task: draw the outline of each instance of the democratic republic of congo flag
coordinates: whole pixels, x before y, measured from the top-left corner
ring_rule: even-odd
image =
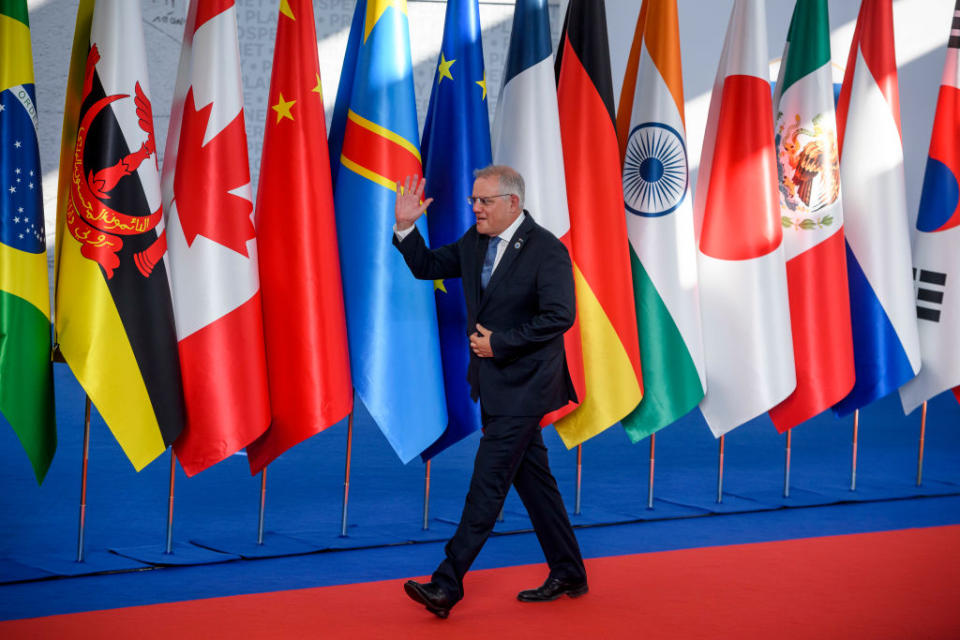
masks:
[[[477,221],[467,198],[472,194],[473,170],[487,166],[492,160],[486,83],[477,0],[450,0],[447,5],[443,40],[423,134],[423,152],[424,172],[427,182],[425,195],[434,199],[426,218],[432,245],[436,247],[457,241]],[[422,457],[427,460],[481,427],[479,405],[471,399],[466,374],[470,356],[461,278],[435,282],[435,290],[447,410],[449,421],[443,436],[423,453]]]
[[[783,229],[797,385],[792,394],[768,412],[775,426],[781,433],[831,407],[851,390],[855,378],[844,238],[844,224],[832,78],[827,0],[797,0],[786,42],[774,98],[775,137],[778,167],[781,224]]]
[[[357,3],[343,67],[330,138],[331,155],[336,154],[335,208],[354,389],[404,464],[425,450],[441,436],[448,423],[439,343],[433,282],[415,280],[392,242],[396,189],[406,176],[422,174],[406,5],[405,0],[362,0]],[[426,220],[418,220],[419,233],[427,237]]]
[[[639,14],[620,99],[617,123],[623,174],[623,190],[642,364],[644,399],[622,422],[631,441],[636,442],[668,425],[693,409],[704,395],[705,379],[697,281],[697,255],[694,235],[692,201],[689,185],[680,48],[676,0],[644,0]]]
[[[310,0],[287,0],[280,5],[256,207],[257,238],[271,415],[270,429],[246,448],[251,471],[257,472],[293,446],[344,418],[351,411],[353,399],[329,164],[313,10]]]
[[[916,301],[921,355],[923,366],[919,374],[899,389],[904,412],[908,413],[930,398],[960,383],[960,0],[958,0],[952,19],[952,26],[935,115],[912,249],[917,295]]]
[[[28,14],[26,0],[0,0],[0,421],[9,422],[27,453],[38,482],[42,483],[56,450],[56,437],[51,352],[49,290],[37,129],[37,113]]]
[[[777,182],[770,87],[767,78],[766,22],[763,0],[735,0],[711,97],[694,206],[694,218],[698,239],[698,267],[707,388],[699,407],[714,436],[719,437],[783,401],[796,386]]]
[[[500,91],[493,131],[493,155],[495,163],[512,167],[523,176],[525,184],[525,207],[539,224],[555,235],[570,250],[571,238],[556,86],[547,0],[517,0],[504,73],[504,83]],[[567,363],[579,399],[583,399],[584,391],[582,352],[579,328],[575,326],[564,334]],[[540,424],[548,425],[571,412],[579,403],[572,402],[545,416]]]
[[[82,0],[79,6],[66,95],[59,180],[55,280],[55,337],[62,355],[137,471],[161,454],[179,435],[184,425],[184,409],[172,305],[165,257],[168,236],[163,222],[151,99],[139,3],[122,0]]]
[[[616,423],[637,407],[643,397],[636,314],[622,188],[604,3],[596,0],[570,0],[555,64],[561,136],[570,216],[571,253],[576,288],[577,320],[574,329],[580,329],[585,387],[580,406],[554,424],[569,449]]]
[[[895,56],[892,0],[864,0],[861,5],[837,106],[841,180],[845,226],[846,248],[856,379],[852,391],[834,407],[839,416],[846,415],[894,391],[916,375],[921,365],[906,199],[897,74]]]

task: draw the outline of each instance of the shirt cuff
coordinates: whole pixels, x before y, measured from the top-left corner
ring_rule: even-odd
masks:
[[[404,230],[398,230],[396,223],[393,226],[393,231],[398,241],[402,241],[415,229],[415,225],[411,225],[411,226]]]

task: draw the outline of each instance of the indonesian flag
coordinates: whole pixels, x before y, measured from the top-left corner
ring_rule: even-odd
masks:
[[[797,0],[784,50],[774,99],[775,137],[777,152],[781,224],[783,228],[797,381],[797,389],[784,401],[769,412],[777,431],[783,432],[831,407],[848,393],[854,384],[854,366],[840,184],[840,171],[830,53],[830,35],[827,0]]]
[[[307,0],[287,0],[280,5],[256,210],[266,349],[272,418],[269,430],[247,448],[251,473],[262,469],[289,448],[344,418],[351,411],[353,399],[330,170],[312,3]]]
[[[499,95],[492,137],[494,163],[512,167],[525,178],[525,207],[539,223],[561,240],[571,250],[570,223],[560,130],[560,125],[547,0],[517,0],[504,75],[504,84]],[[574,326],[563,335],[568,366],[579,400],[584,398],[583,365],[579,331]],[[578,404],[572,403],[544,417],[542,424],[548,425],[571,412]]]
[[[854,388],[836,407],[838,415],[845,415],[894,391],[918,373],[921,363],[905,192],[898,89],[894,44],[892,0],[864,0],[860,8],[837,108],[847,259],[856,377]]]
[[[796,382],[777,182],[770,90],[768,81],[765,18],[763,0],[735,0],[711,100],[695,202],[695,220],[699,241],[699,282],[708,391],[699,406],[713,434],[718,437],[778,404],[794,390]]]
[[[570,240],[577,304],[577,320],[572,330],[580,332],[585,389],[579,407],[554,424],[568,449],[612,426],[637,407],[643,395],[637,324],[624,208],[604,3],[591,0],[570,0],[556,63],[558,104],[571,229]]]
[[[958,0],[952,20],[952,26],[938,99],[912,249],[915,281],[917,288],[917,313],[921,354],[923,367],[918,376],[900,388],[900,396],[904,411],[908,413],[930,398],[960,383],[960,188],[960,63],[960,0]]]
[[[643,374],[644,399],[636,409],[622,421],[628,435],[634,443],[675,421],[693,409],[704,396],[705,377],[697,282],[697,258],[689,184],[680,49],[676,0],[643,0],[623,83],[617,121],[623,172],[623,189],[630,253]]]
[[[189,6],[164,161],[162,184],[174,307],[187,415],[184,432],[173,445],[187,476],[196,474],[242,449],[264,432],[270,420],[256,242],[245,131],[235,6],[232,0],[192,0]]]

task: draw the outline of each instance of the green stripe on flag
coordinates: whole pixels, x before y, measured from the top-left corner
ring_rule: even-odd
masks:
[[[50,321],[41,311],[18,296],[0,290],[0,411],[15,431],[31,462],[38,482],[42,482],[52,460],[57,442],[55,426],[52,366],[50,356]]]
[[[784,81],[781,93],[785,93],[788,87],[803,77],[830,62],[830,38],[827,0],[797,0],[788,35],[789,52],[783,77]]]
[[[26,0],[0,0],[0,15],[5,15],[11,18],[19,21],[29,27],[29,22],[27,5]]]
[[[704,395],[703,389],[693,360],[679,330],[636,254],[631,247],[630,254],[635,293],[635,301],[639,327],[641,361],[643,365],[644,397],[636,409],[621,421],[631,441],[635,443],[677,420],[694,408]]]

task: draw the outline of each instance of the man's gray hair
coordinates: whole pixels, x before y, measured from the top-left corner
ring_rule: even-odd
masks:
[[[483,168],[474,170],[473,174],[475,179],[484,178],[497,177],[499,181],[501,190],[505,194],[512,194],[518,197],[519,208],[522,210],[524,206],[525,196],[525,185],[523,177],[514,169],[505,165],[489,165]]]

